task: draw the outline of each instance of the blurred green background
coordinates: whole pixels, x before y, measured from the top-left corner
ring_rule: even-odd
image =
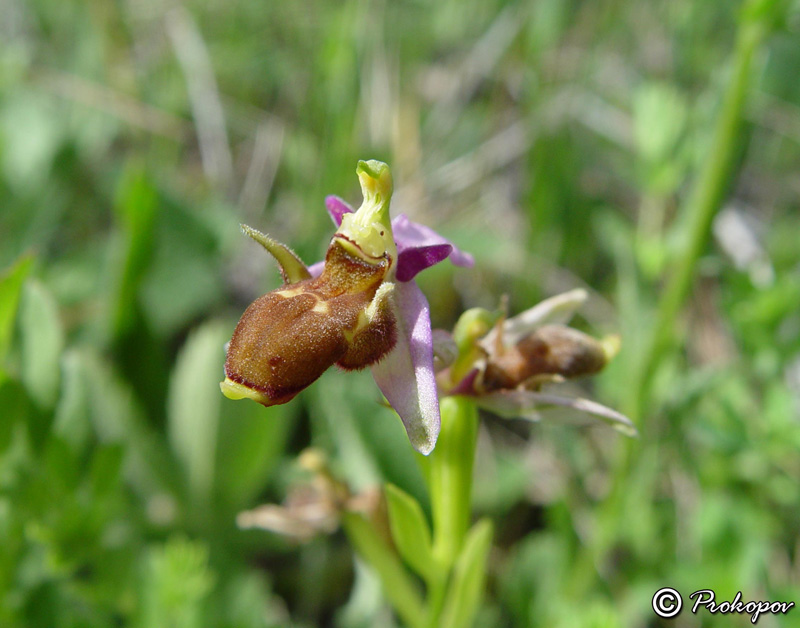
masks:
[[[449,328],[466,306],[494,307],[508,293],[513,314],[554,293],[582,285],[592,293],[579,324],[597,335],[620,332],[624,350],[592,385],[595,399],[635,414],[641,438],[629,441],[608,430],[487,418],[482,422],[476,476],[476,510],[498,526],[481,626],[658,627],[650,597],[662,585],[688,592],[715,587],[719,599],[800,601],[800,104],[800,4],[758,1],[759,38],[741,90],[741,123],[723,156],[712,136],[740,56],[738,3],[695,0],[372,1],[189,1],[166,8],[156,0],[1,0],[0,23],[0,627],[146,627],[395,626],[371,574],[356,564],[341,532],[300,545],[268,532],[237,530],[236,513],[284,497],[299,472],[293,459],[308,445],[321,447],[354,490],[388,479],[424,500],[424,488],[403,430],[380,400],[369,374],[329,373],[291,404],[270,409],[220,396],[224,344],[247,303],[280,283],[275,264],[238,230],[243,221],[291,245],[309,263],[322,257],[332,230],[323,199],[332,192],[359,203],[355,161],[374,157],[391,163],[397,185],[393,209],[436,228],[476,256],[472,271],[441,265],[420,277],[436,326]],[[646,391],[633,391],[664,284],[683,262],[691,233],[701,233],[698,264],[689,264],[692,289],[668,321],[669,346],[657,354]],[[713,160],[726,161],[710,231],[693,227],[690,191]],[[674,626],[747,626],[750,618],[683,613]],[[798,626],[798,609],[784,617],[761,616],[759,626]]]

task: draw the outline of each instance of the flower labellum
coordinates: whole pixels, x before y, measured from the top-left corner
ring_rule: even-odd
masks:
[[[492,356],[487,361],[482,383],[485,390],[511,389],[529,382],[536,383],[533,378],[552,377],[569,379],[594,374],[602,370],[608,359],[602,343],[579,331],[563,325],[546,325],[537,329],[510,347],[505,347]]]
[[[285,283],[282,287],[263,296],[248,307],[235,329],[228,351],[225,369],[226,378],[222,385],[223,393],[232,398],[250,398],[266,406],[285,403],[314,381],[334,363],[348,370],[362,368],[375,362],[392,349],[396,341],[396,323],[389,301],[394,285],[383,281],[393,276],[396,253],[388,213],[388,207],[392,186],[388,168],[374,169],[362,162],[358,168],[366,198],[359,212],[347,215],[329,245],[322,274],[314,279],[299,259],[286,247],[249,228],[244,231],[265,246],[280,262]]]
[[[244,313],[235,330],[228,349],[222,392],[231,399],[249,398],[266,406],[287,403],[334,364],[349,371],[370,366],[378,385],[403,422],[414,447],[425,455],[432,450],[438,433],[440,419],[433,364],[433,345],[427,301],[412,280],[417,273],[449,256],[456,265],[471,265],[472,259],[438,234],[401,216],[391,222],[388,212],[393,183],[388,165],[377,161],[359,162],[357,169],[364,201],[356,212],[335,196],[325,202],[338,228],[331,241],[324,262],[307,268],[288,247],[246,226],[242,229],[278,260],[285,285],[257,299]]]

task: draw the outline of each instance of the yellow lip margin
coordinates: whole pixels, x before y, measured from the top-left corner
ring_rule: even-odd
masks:
[[[387,258],[387,253],[383,250],[377,255],[373,255],[367,252],[357,243],[352,240],[348,236],[341,233],[336,233],[334,238],[346,252],[372,265],[378,265]]]
[[[227,377],[219,385],[224,396],[232,400],[251,399],[263,405],[267,406],[274,405],[273,401],[264,393],[246,386],[240,383],[234,381]]]

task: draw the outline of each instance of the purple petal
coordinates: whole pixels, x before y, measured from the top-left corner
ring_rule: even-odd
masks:
[[[449,256],[453,264],[464,267],[471,267],[474,262],[472,256],[459,250],[454,244],[428,227],[410,220],[403,213],[392,221],[393,231],[399,254],[408,249],[445,245],[452,246]]]
[[[341,225],[344,214],[354,212],[353,208],[341,198],[334,195],[326,196],[325,204],[329,214],[334,222],[337,228]]]
[[[435,244],[422,247],[407,248],[398,253],[397,279],[402,282],[407,282],[413,279],[419,272],[444,260],[450,255],[453,250],[453,246],[449,244]]]
[[[414,282],[396,284],[395,296],[398,331],[398,342],[394,349],[380,361],[371,367],[375,381],[403,422],[411,442],[416,450],[426,455],[433,450],[440,428],[440,415],[433,361],[432,335],[428,302]]]
[[[562,397],[557,395],[524,390],[514,390],[494,393],[476,398],[479,405],[501,416],[511,418],[518,417],[536,421],[541,418],[540,411],[543,406],[559,406],[568,407],[600,418],[625,435],[634,436],[638,433],[635,426],[628,417],[608,407],[596,402],[581,398]]]
[[[473,396],[476,394],[475,389],[475,382],[481,370],[477,368],[473,368],[463,377],[461,381],[452,388],[448,393],[450,395],[460,395]]]

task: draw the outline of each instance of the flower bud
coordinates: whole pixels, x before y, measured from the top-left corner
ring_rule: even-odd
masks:
[[[504,389],[512,389],[539,376],[556,376],[560,378],[569,379],[594,374],[600,371],[607,364],[607,355],[602,343],[584,333],[562,325],[545,325],[519,340],[515,345],[495,355],[489,355],[483,377],[483,386],[487,392]]]

